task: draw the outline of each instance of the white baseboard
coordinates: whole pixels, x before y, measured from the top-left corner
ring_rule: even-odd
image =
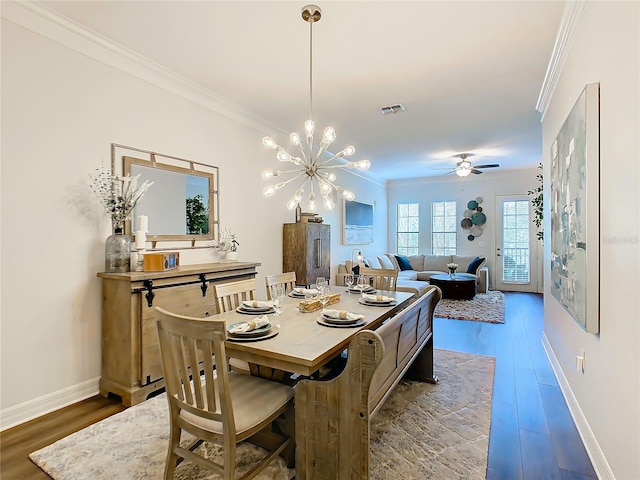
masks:
[[[99,384],[100,376],[81,383],[8,408],[4,409],[0,411],[0,431],[7,429],[51,412],[93,396],[99,394]]]
[[[583,413],[566,377],[552,348],[545,333],[543,331],[542,343],[547,355],[573,419],[595,471],[599,480],[615,480],[615,476],[608,463],[586,418]]]

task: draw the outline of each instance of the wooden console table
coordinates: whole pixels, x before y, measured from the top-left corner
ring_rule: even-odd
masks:
[[[145,400],[149,394],[163,387],[164,383],[157,334],[154,307],[158,306],[185,315],[200,317],[218,314],[211,285],[255,278],[256,268],[261,263],[233,262],[186,265],[174,270],[157,272],[97,273],[102,280],[102,376],[100,382],[100,393],[104,396],[113,393],[120,396],[124,405],[130,406]]]

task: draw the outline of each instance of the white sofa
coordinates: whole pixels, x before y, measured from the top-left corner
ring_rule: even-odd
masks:
[[[477,278],[476,293],[487,293],[489,284],[489,274],[485,259],[473,256],[445,255],[426,255],[422,254],[406,257],[412,269],[402,269],[398,262],[396,255],[388,253],[374,258],[364,259],[364,263],[372,268],[392,268],[398,270],[398,279],[397,290],[414,293],[419,296],[423,294],[429,284],[430,275],[448,273],[447,263],[454,263],[458,265],[457,272],[474,274]],[[336,285],[344,285],[344,275],[352,270],[351,260],[339,265],[336,277]],[[479,258],[475,272],[468,272],[469,266],[477,258]]]

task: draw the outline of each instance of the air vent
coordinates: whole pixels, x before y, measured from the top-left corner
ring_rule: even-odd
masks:
[[[383,115],[394,114],[396,114],[401,113],[406,111],[406,108],[401,104],[397,104],[393,105],[381,107],[380,106],[380,110]]]

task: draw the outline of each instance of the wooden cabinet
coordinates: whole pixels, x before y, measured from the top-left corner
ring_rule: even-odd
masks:
[[[257,263],[235,262],[231,263],[215,263],[183,266],[176,270],[158,272],[97,273],[102,280],[102,375],[100,382],[100,393],[104,396],[113,393],[121,397],[124,405],[130,406],[145,400],[149,394],[163,387],[164,383],[153,307],[160,306],[168,310],[190,316],[201,317],[217,314],[213,292],[212,284],[255,278]]]
[[[329,281],[330,271],[330,261],[331,229],[330,225],[314,223],[292,223],[283,225],[283,272],[295,271],[297,283],[301,285],[307,285],[315,283],[317,277],[324,277]]]

